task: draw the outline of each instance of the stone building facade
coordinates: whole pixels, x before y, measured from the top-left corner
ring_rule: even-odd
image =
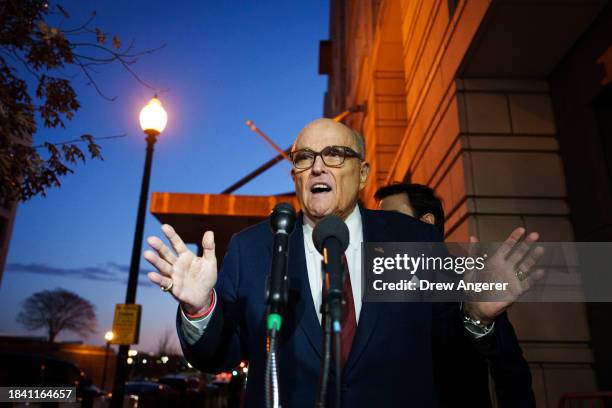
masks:
[[[349,116],[344,122],[364,133],[372,175],[361,199],[370,207],[376,206],[373,196],[378,186],[395,181],[409,181],[430,185],[442,197],[447,218],[445,227],[447,241],[467,241],[472,234],[484,241],[501,241],[518,225],[539,232],[544,241],[612,241],[612,5],[605,1],[417,0],[331,0],[330,38],[321,42],[319,72],[330,76],[324,102],[325,117],[332,117],[356,105],[366,105],[366,111]],[[523,304],[515,304],[509,312],[531,368],[538,406],[556,407],[562,393],[612,389],[610,304],[563,303]]]

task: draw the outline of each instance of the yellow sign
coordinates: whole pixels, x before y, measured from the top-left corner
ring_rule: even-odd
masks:
[[[112,344],[127,345],[137,344],[139,337],[140,316],[141,312],[141,305],[135,304],[117,304],[115,310],[113,325],[113,329],[114,337],[111,342]]]

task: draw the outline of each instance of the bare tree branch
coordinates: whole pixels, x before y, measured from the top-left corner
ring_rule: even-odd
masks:
[[[95,138],[91,135],[83,135],[80,139],[57,143],[33,143],[40,124],[48,128],[65,127],[65,122],[72,119],[80,107],[72,81],[78,76],[84,78],[104,100],[113,101],[118,96],[107,95],[96,78],[98,68],[112,64],[118,64],[142,86],[160,93],[165,91],[154,86],[141,78],[133,68],[140,56],[151,54],[165,46],[140,51],[134,50],[134,40],[122,47],[120,38],[106,33],[92,24],[95,18],[95,12],[82,23],[74,27],[62,28],[70,18],[69,12],[60,4],[55,2],[50,7],[48,2],[37,0],[9,0],[0,2],[0,202],[7,203],[13,200],[24,201],[36,195],[44,195],[49,187],[60,186],[60,176],[73,172],[67,165],[85,160],[85,155],[76,144],[86,141],[89,157],[102,159],[100,147],[95,142],[106,138]],[[32,75],[35,80],[33,85],[29,77],[25,80],[22,75]],[[48,22],[52,16],[57,17],[55,26]],[[48,154],[43,158],[39,149],[44,149]]]
[[[60,146],[75,143],[84,142],[88,142],[82,138],[79,139],[74,139],[67,141],[52,143],[56,146]],[[115,135],[102,137],[92,137],[92,140],[106,140],[110,139],[121,138],[126,136],[128,135],[124,133],[124,134]],[[31,146],[36,149],[44,147],[44,143],[43,145]]]

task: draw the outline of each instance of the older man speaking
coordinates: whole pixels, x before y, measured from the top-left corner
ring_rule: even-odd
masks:
[[[368,210],[358,205],[358,193],[365,187],[370,170],[362,137],[346,126],[328,119],[318,119],[306,126],[300,133],[292,149],[292,175],[302,211],[289,243],[289,306],[284,318],[278,356],[281,406],[290,407],[314,407],[321,357],[322,333],[319,309],[322,299],[321,258],[312,241],[312,229],[325,215],[336,214],[343,218],[350,232],[350,243],[346,253],[350,290],[345,294],[349,317],[345,329],[351,331],[345,351],[343,346],[342,399],[344,407],[432,407],[457,403],[461,397],[473,407],[491,405],[478,396],[470,394],[468,375],[461,375],[461,369],[469,370],[470,356],[484,353],[492,359],[521,354],[512,329],[503,312],[511,303],[467,304],[462,313],[458,304],[362,302],[361,273],[361,242],[438,242],[442,239],[433,227],[398,213]],[[267,221],[246,229],[232,237],[221,269],[217,272],[214,238],[212,231],[205,232],[202,239],[203,257],[194,256],[170,225],[161,226],[174,251],[165,246],[158,237],[149,237],[148,242],[154,251],[146,251],[144,256],[158,271],[149,273],[150,280],[178,299],[177,327],[185,357],[196,367],[207,372],[230,370],[242,360],[249,360],[246,407],[264,407],[264,374],[266,357],[265,282],[271,266],[273,237]],[[512,391],[514,407],[533,406],[529,372],[524,360],[514,358],[508,371],[518,386]],[[516,230],[508,240],[515,243],[525,231]],[[528,247],[538,237],[530,233],[524,241]]]

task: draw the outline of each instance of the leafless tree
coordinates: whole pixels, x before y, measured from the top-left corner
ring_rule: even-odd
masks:
[[[177,346],[174,340],[174,329],[167,327],[161,334],[158,339],[156,351],[156,355],[161,356],[177,355],[180,354]]]
[[[90,302],[76,294],[61,288],[50,291],[46,290],[35,293],[23,301],[21,310],[16,320],[29,330],[46,329],[48,333],[48,340],[53,343],[57,335],[63,331],[70,331],[85,337],[95,332],[97,321],[94,307]]]

